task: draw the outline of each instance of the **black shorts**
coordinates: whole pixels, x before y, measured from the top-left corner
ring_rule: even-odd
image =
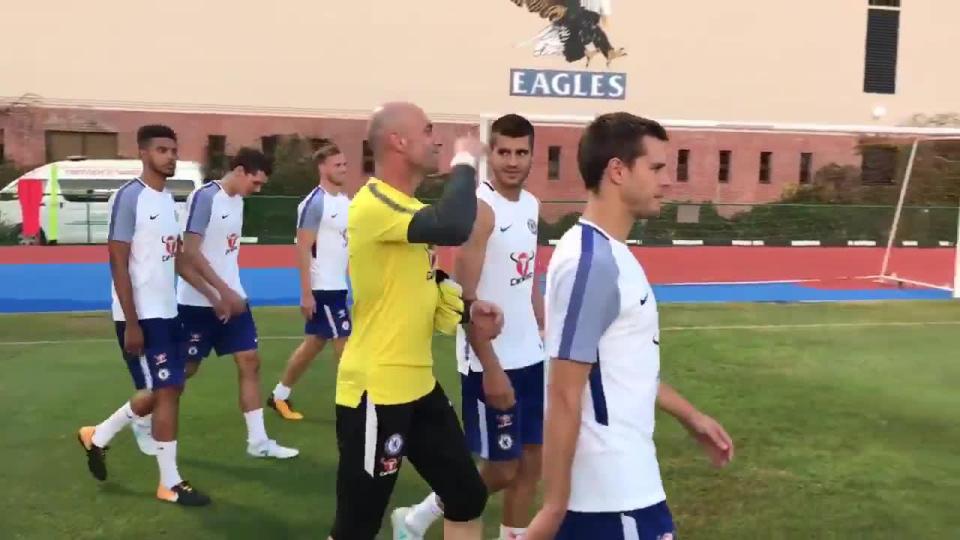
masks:
[[[430,393],[413,402],[395,405],[371,405],[365,393],[357,408],[336,406],[336,430],[339,455],[336,516],[331,536],[335,540],[372,540],[378,533],[404,457],[408,458],[413,466],[443,502],[446,519],[465,522],[480,517],[485,507],[487,492],[465,441],[464,435],[453,407],[438,383]]]

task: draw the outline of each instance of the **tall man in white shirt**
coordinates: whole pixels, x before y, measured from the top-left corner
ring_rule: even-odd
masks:
[[[351,335],[352,325],[347,304],[347,217],[350,199],[344,191],[347,169],[346,158],[337,145],[329,139],[322,139],[313,157],[319,174],[319,184],[298,206],[296,245],[300,280],[301,301],[300,308],[305,321],[305,338],[288,360],[287,366],[267,403],[286,420],[303,420],[303,414],[294,409],[290,396],[293,386],[328,342],[332,340],[337,360],[342,354],[346,340]]]
[[[216,312],[211,302],[189,282],[181,280],[178,285],[178,310],[183,325],[187,378],[194,376],[202,362],[214,349],[218,356],[233,355],[238,370],[239,403],[247,428],[247,453],[254,457],[290,458],[300,454],[297,450],[281,446],[267,436],[261,403],[257,329],[240,279],[239,254],[243,223],[244,197],[260,191],[272,170],[272,163],[261,151],[250,148],[241,148],[230,162],[230,171],[222,180],[210,182],[191,193],[187,200],[188,214],[184,237],[183,264],[193,269],[217,291],[217,295],[227,303],[230,312],[226,317]]]
[[[523,187],[531,168],[535,127],[526,119],[514,113],[495,120],[491,126],[489,161],[492,177],[477,187],[477,216],[470,238],[457,252],[455,279],[462,285],[464,299],[484,298],[500,306],[504,313],[504,328],[494,341],[478,340],[471,329],[458,328],[457,357],[462,380],[462,415],[466,439],[472,452],[481,458],[480,471],[489,493],[504,492],[500,539],[504,540],[522,535],[528,521],[539,478],[543,429],[544,385],[544,351],[540,336],[543,325],[543,300],[535,281],[539,201]],[[392,515],[396,537],[421,538],[431,523],[443,515],[434,493],[412,509],[398,508]]]
[[[177,257],[181,248],[180,229],[176,217],[173,197],[165,188],[167,179],[175,174],[178,153],[176,133],[165,125],[146,125],[138,130],[137,139],[143,170],[141,177],[125,184],[110,199],[108,247],[112,280],[112,312],[119,344],[137,392],[127,403],[98,425],[79,428],[78,438],[87,458],[88,468],[95,478],[102,481],[107,478],[105,452],[112,438],[126,426],[152,415],[152,439],[146,433],[137,435],[142,448],[156,455],[161,478],[155,495],[161,500],[188,506],[209,505],[210,499],[181,478],[176,462],[179,401],[185,378],[185,364],[181,349],[181,326],[178,318],[175,279],[180,264]],[[188,268],[184,273],[208,298],[216,299],[215,292]]]
[[[546,347],[550,358],[544,448],[545,503],[527,530],[527,540],[590,538],[600,540],[659,540],[673,538],[676,532],[663,487],[653,439],[656,405],[679,420],[702,446],[716,467],[724,466],[733,458],[733,442],[719,423],[700,412],[660,377],[660,345],[657,301],[641,265],[624,242],[637,219],[659,216],[662,195],[671,182],[666,171],[666,131],[656,122],[625,113],[601,115],[585,129],[579,145],[578,163],[589,197],[582,219],[562,237],[549,263],[546,292]]]

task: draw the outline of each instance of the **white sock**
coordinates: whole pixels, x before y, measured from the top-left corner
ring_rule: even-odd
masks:
[[[262,408],[244,413],[248,434],[247,442],[252,445],[264,442],[268,439],[265,429],[263,414],[263,409]]]
[[[436,494],[431,493],[421,502],[414,506],[405,518],[405,523],[412,533],[422,536],[433,523],[443,516],[443,511],[438,504]]]
[[[144,426],[152,426],[152,413],[142,417],[139,417],[134,414],[133,422],[139,425]]]
[[[276,386],[273,391],[273,398],[280,400],[286,400],[289,398],[292,388],[284,385],[281,381]]]
[[[178,471],[176,458],[177,450],[177,440],[166,442],[157,441],[157,457],[160,473],[160,481],[163,486],[170,489],[183,481]]]
[[[95,427],[95,432],[92,439],[94,445],[102,448],[108,445],[114,436],[128,425],[132,421],[138,418],[133,412],[129,402],[126,403],[100,424]]]
[[[500,540],[511,540],[522,539],[527,529],[525,528],[514,528],[506,526],[501,523],[500,530]]]

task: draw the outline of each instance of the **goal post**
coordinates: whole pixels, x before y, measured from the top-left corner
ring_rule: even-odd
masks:
[[[903,214],[914,171],[918,158],[918,151],[922,144],[931,144],[952,142],[960,146],[960,129],[950,128],[941,128],[918,134],[913,138],[907,164],[901,184],[896,208],[887,241],[880,270],[877,279],[883,281],[949,291],[954,299],[960,298],[960,200],[954,200],[955,209],[949,212],[956,218],[956,226],[948,231],[951,238],[938,241],[941,248],[953,248],[952,256],[943,258],[950,264],[949,277],[945,280],[937,281],[921,276],[913,276],[910,271],[904,272],[896,272],[891,269],[892,258],[898,250],[918,249],[914,242],[902,239],[900,235]],[[960,176],[943,178],[943,182],[960,185]],[[960,171],[960,161],[952,160],[936,156],[944,161],[955,163]],[[954,191],[960,194],[960,188]],[[901,245],[896,245],[899,238]]]

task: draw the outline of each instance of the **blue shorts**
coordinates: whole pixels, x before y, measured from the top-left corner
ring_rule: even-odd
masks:
[[[316,310],[313,316],[305,325],[305,334],[314,335],[326,339],[332,339],[345,338],[351,336],[352,324],[347,304],[347,290],[314,290],[313,294],[316,304]]]
[[[185,361],[180,348],[182,332],[179,319],[156,319],[138,320],[144,336],[144,356],[135,356],[124,351],[124,335],[127,322],[115,320],[115,329],[122,354],[137,390],[151,390],[171,386],[181,386],[185,380]]]
[[[183,328],[184,341],[182,345],[183,355],[188,362],[198,362],[209,355],[212,349],[219,356],[258,349],[258,338],[256,326],[249,307],[244,313],[231,318],[225,323],[218,319],[213,307],[199,306],[179,305],[178,309]]]
[[[506,371],[513,387],[516,400],[514,407],[505,411],[493,409],[486,405],[482,384],[483,372],[471,372],[461,376],[462,386],[462,414],[466,440],[472,452],[489,461],[508,461],[519,459],[524,445],[541,445],[543,440],[544,404],[544,363],[540,362],[523,368]]]
[[[641,509],[624,512],[598,513],[588,513],[568,511],[554,540],[570,540],[587,538],[599,540],[675,540],[677,536],[672,516],[666,501]]]

